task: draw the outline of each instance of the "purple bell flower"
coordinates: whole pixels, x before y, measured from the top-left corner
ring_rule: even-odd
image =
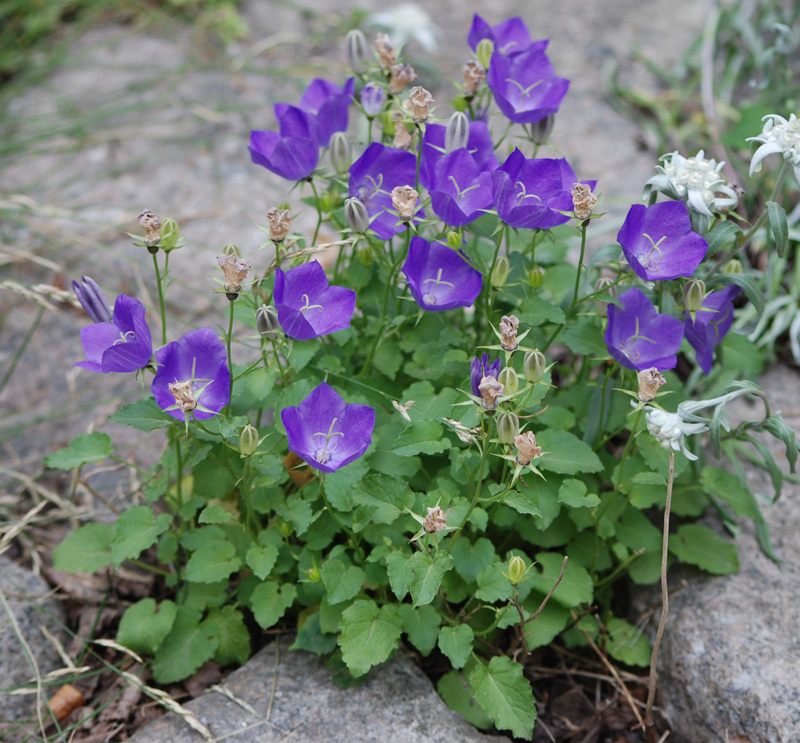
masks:
[[[680,348],[684,333],[684,327],[682,321],[667,315],[658,313],[646,295],[639,288],[631,288],[619,297],[624,309],[612,304],[608,304],[608,324],[604,340],[612,357],[625,367],[639,371],[653,367],[661,371],[673,368],[677,363],[677,354]]]
[[[477,397],[481,397],[481,393],[479,387],[481,380],[486,376],[490,376],[498,379],[501,366],[501,359],[499,358],[491,364],[489,364],[487,353],[484,352],[481,357],[476,357],[472,359],[470,370],[470,381],[472,394]]]
[[[425,310],[438,312],[458,307],[470,306],[480,293],[482,286],[482,274],[471,266],[459,251],[455,251],[446,244],[439,242],[430,243],[421,237],[415,236],[410,242],[408,254],[402,270],[406,276],[409,289],[418,305]]]
[[[253,162],[288,180],[300,181],[309,177],[315,170],[319,156],[319,149],[316,117],[298,107],[292,106],[280,107],[283,112],[279,117],[279,132],[269,131],[251,131],[249,150]]]
[[[422,159],[420,170],[420,181],[426,189],[430,189],[431,180],[435,172],[436,163],[446,154],[445,150],[446,126],[438,124],[427,124],[423,138]],[[494,146],[488,126],[484,121],[471,121],[469,125],[469,134],[466,148],[478,166],[480,171],[493,171],[498,167],[499,163],[494,151]]]
[[[637,275],[645,280],[663,280],[692,276],[706,254],[709,245],[703,237],[692,231],[691,221],[686,205],[681,201],[666,201],[647,206],[636,204],[631,207],[617,236],[626,258]]]
[[[716,347],[730,330],[734,317],[733,300],[743,291],[737,286],[729,286],[720,291],[709,294],[703,301],[700,310],[696,311],[693,322],[690,313],[686,313],[683,320],[686,338],[695,350],[697,363],[707,376],[710,372]]]
[[[86,361],[76,362],[76,366],[95,372],[129,372],[136,371],[149,365],[152,354],[152,344],[150,332],[145,320],[145,307],[141,302],[122,293],[117,298],[111,320],[98,322],[81,330],[81,340],[86,357]],[[103,317],[102,312],[97,312],[97,318]]]
[[[351,77],[345,83],[344,87],[320,78],[314,79],[306,89],[300,101],[299,108],[315,117],[317,127],[316,132],[318,141],[321,146],[328,147],[332,134],[338,131],[345,131],[348,126],[349,107],[353,99],[355,87],[355,79]],[[276,119],[281,120],[284,115],[292,106],[283,103],[274,105]]]
[[[547,229],[567,222],[570,217],[560,212],[573,212],[572,190],[577,178],[566,159],[526,159],[519,149],[515,149],[501,166],[492,173],[494,205],[501,220],[514,228],[535,229]],[[594,189],[596,181],[584,181]]]
[[[80,303],[93,322],[98,323],[111,321],[112,315],[101,289],[94,280],[87,276],[83,276],[81,282],[73,281],[72,284],[73,290]]]
[[[312,467],[323,472],[333,472],[362,456],[370,445],[375,422],[375,409],[366,405],[345,403],[344,399],[330,386],[323,382],[308,395],[298,406],[285,408],[280,413],[282,422],[286,430],[289,448]]]
[[[188,333],[158,350],[156,354],[157,372],[152,383],[151,390],[157,403],[166,413],[181,421],[193,418],[200,420],[210,418],[220,412],[230,401],[230,371],[227,365],[226,347],[211,328],[201,328]]]
[[[525,51],[506,56],[498,52],[493,53],[486,81],[500,109],[511,122],[526,124],[539,121],[557,112],[569,86],[569,80],[556,77],[554,69],[544,50],[533,47]]]
[[[492,27],[480,16],[475,13],[467,41],[472,50],[476,51],[479,42],[485,38],[493,41],[495,51],[505,55],[517,53],[531,48],[545,50],[548,44],[548,40],[533,42],[526,24],[520,17],[514,17],[506,20]]]
[[[297,340],[306,340],[331,333],[348,327],[355,308],[356,292],[347,288],[329,285],[324,269],[316,260],[285,271],[276,269],[274,292],[274,300],[278,313],[278,319],[286,335]]]
[[[445,155],[437,161],[429,188],[432,209],[446,224],[456,227],[471,223],[492,207],[492,173],[483,171],[467,149],[462,148]]]
[[[397,148],[389,147],[374,141],[350,168],[349,191],[351,197],[356,197],[366,206],[370,219],[370,227],[380,239],[386,240],[405,230],[405,226],[392,211],[394,207],[391,196],[392,190],[399,186],[414,185],[416,178],[416,158],[412,153]],[[425,215],[419,210],[420,217]]]

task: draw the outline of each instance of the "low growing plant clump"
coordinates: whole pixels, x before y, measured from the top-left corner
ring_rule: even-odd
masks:
[[[152,254],[160,311],[160,330],[151,334],[142,302],[120,294],[112,312],[96,282],[86,277],[74,289],[94,324],[80,331],[86,359],[77,364],[95,373],[132,372],[151,381],[151,393],[111,417],[145,432],[163,430],[169,442],[158,465],[143,475],[137,499],[113,524],[86,523],[65,539],[53,556],[58,570],[94,571],[132,561],[161,575],[172,598],[146,598],[130,606],[119,625],[118,644],[152,658],[153,676],[161,684],[184,679],[206,662],[245,663],[251,652],[250,626],[296,628],[294,647],[328,655],[342,683],[362,678],[406,641],[425,657],[438,648],[453,666],[437,683],[444,700],[474,724],[530,739],[538,710],[524,668],[532,651],[552,643],[599,648],[618,663],[651,668],[650,697],[642,723],[651,734],[657,651],[620,610],[618,586],[662,583],[665,620],[669,559],[721,575],[737,570],[736,546],[695,520],[712,505],[730,526],[739,515],[755,519],[764,551],[772,554],[760,504],[738,465],[743,453],[770,472],[777,500],[784,477],[757,433],[767,432],[783,441],[792,468],[797,456],[794,434],[764,400],[765,417],[730,428],[724,408],[735,396],[765,396],[751,380],[754,347],[736,328],[740,307],[763,308],[761,274],[746,260],[749,240],[769,227],[777,260],[788,245],[785,211],[774,199],[752,225],[736,216],[737,196],[712,159],[667,155],[611,244],[587,256],[586,239],[598,214],[595,182],[577,176],[565,158],[540,157],[569,82],[556,76],[543,41],[534,41],[518,17],[492,27],[476,15],[467,40],[474,53],[448,119],[416,78],[382,34],[372,53],[358,30],[345,40],[353,76],[342,85],[317,78],[296,105],[276,104],[277,131],[254,131],[249,142],[252,161],[287,179],[318,214],[313,236],[292,233],[290,203],[269,210],[265,248],[246,258],[232,245],[218,256],[221,301],[228,301],[227,329],[198,328],[170,343],[165,302],[174,252],[181,247],[178,224],[145,211],[139,243]],[[800,161],[796,119],[771,116],[756,139],[755,169],[773,152],[784,156],[782,176]],[[114,450],[108,434],[83,434],[45,461],[67,470],[107,458]],[[716,456],[725,455],[739,474],[705,462],[699,439],[707,431]],[[340,236],[333,244],[317,243],[323,225]],[[235,321],[250,327],[232,348]],[[671,531],[670,510],[682,519]],[[651,521],[663,509],[663,528]]]

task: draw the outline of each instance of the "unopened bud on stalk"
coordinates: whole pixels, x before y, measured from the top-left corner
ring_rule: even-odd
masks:
[[[545,275],[543,269],[538,266],[534,266],[529,272],[528,276],[530,285],[535,289],[540,288],[544,282]]]
[[[512,585],[517,586],[524,581],[527,570],[525,562],[520,556],[513,556],[509,560],[507,577]]]
[[[479,64],[477,60],[470,60],[463,66],[462,71],[464,78],[464,94],[467,96],[473,96],[477,91],[481,83],[486,77],[486,70]]]
[[[642,402],[651,402],[656,396],[660,387],[666,384],[666,379],[656,367],[651,368],[639,371],[638,376],[639,389],[637,395],[638,399]]]
[[[312,583],[318,583],[322,582],[322,578],[320,569],[315,566],[309,569],[306,573],[308,581]]]
[[[517,415],[512,412],[503,412],[498,415],[496,420],[498,439],[503,445],[513,445],[515,438],[519,433],[519,420]]]
[[[547,363],[546,358],[542,352],[537,349],[535,350],[526,352],[523,363],[524,375],[526,380],[531,383],[537,383],[542,377],[547,367]]]
[[[160,230],[162,222],[159,216],[153,213],[149,210],[144,210],[138,217],[138,221],[140,225],[145,231],[145,242],[148,247],[149,252],[155,253],[158,249],[158,245],[160,241]]]
[[[241,257],[241,253],[238,247],[234,244],[226,244],[222,250],[222,256],[230,256],[239,258]]]
[[[362,89],[360,100],[365,113],[369,118],[373,118],[379,115],[383,107],[385,99],[385,93],[383,87],[374,82],[370,82]]]
[[[463,244],[463,239],[461,235],[457,232],[453,231],[448,231],[446,239],[447,243],[452,249],[457,250],[461,248]]]
[[[370,266],[374,261],[374,249],[369,245],[360,245],[357,252],[357,257],[360,264],[366,267]]]
[[[160,238],[159,247],[166,252],[182,247],[178,243],[180,237],[179,226],[175,219],[168,218],[163,221],[160,230]]]
[[[245,457],[252,456],[256,451],[259,441],[259,437],[258,430],[250,424],[243,426],[239,434],[239,446],[240,454]]]
[[[256,312],[257,329],[261,337],[267,341],[274,341],[282,338],[283,332],[279,322],[277,312],[273,307],[265,305],[261,305]]]
[[[739,274],[743,273],[743,267],[741,261],[735,258],[728,261],[723,270],[723,273],[728,274]]]
[[[519,387],[519,378],[517,373],[514,368],[510,366],[506,366],[498,373],[498,380],[503,386],[506,395],[512,395],[518,391]]]
[[[340,131],[334,133],[331,138],[329,145],[329,154],[331,163],[337,174],[341,175],[347,173],[352,163],[351,145],[345,133]]]
[[[397,210],[399,218],[403,221],[408,222],[412,220],[416,211],[419,194],[414,188],[408,185],[395,187],[392,191],[391,195],[393,206]]]
[[[277,524],[278,530],[281,536],[285,539],[291,536],[293,532],[293,529],[290,523],[282,519],[280,519]]]
[[[375,42],[375,48],[378,54],[381,67],[385,69],[390,69],[396,62],[396,58],[395,51],[391,43],[388,35],[384,33],[378,33]]]
[[[346,200],[344,210],[345,218],[350,229],[356,233],[363,234],[369,229],[369,214],[364,204],[357,197],[351,197]]]
[[[613,279],[606,276],[601,276],[596,282],[594,286],[596,292],[602,292],[616,297],[616,286],[615,288]],[[596,300],[595,305],[599,316],[607,316],[607,304],[601,300]]]
[[[345,52],[347,64],[354,73],[361,74],[366,69],[367,55],[367,41],[363,32],[358,29],[353,29],[346,34],[345,41]]]
[[[510,271],[510,262],[507,256],[501,255],[496,260],[490,276],[490,283],[493,289],[500,289],[506,284]]]
[[[477,46],[476,51],[477,60],[478,62],[484,70],[488,70],[491,59],[494,49],[494,43],[490,39],[486,38],[480,41]]]
[[[702,308],[702,304],[706,296],[706,285],[702,280],[696,279],[691,279],[684,284],[682,296],[685,309],[690,312],[697,312]]]
[[[549,114],[541,120],[531,123],[530,128],[532,142],[538,145],[543,145],[547,143],[554,124],[555,118],[555,114]]]
[[[392,64],[390,71],[391,75],[388,87],[389,92],[395,95],[399,94],[402,90],[414,81],[417,77],[415,70],[410,65],[403,63]]]
[[[470,128],[469,121],[466,115],[462,112],[455,112],[451,116],[446,127],[445,138],[445,152],[450,153],[457,149],[466,148],[468,143]]]

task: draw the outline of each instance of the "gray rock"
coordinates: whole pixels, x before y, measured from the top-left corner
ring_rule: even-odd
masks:
[[[0,555],[0,586],[14,620],[0,606],[0,687],[5,690],[26,685],[35,676],[19,638],[24,638],[37,665],[40,677],[63,665],[56,649],[41,630],[43,626],[63,644],[69,640],[62,627],[64,619],[62,607],[56,599],[44,597],[51,589],[42,578]],[[35,695],[11,695],[6,691],[0,691],[0,737],[2,737],[4,725],[9,722],[25,719],[35,714]],[[14,628],[15,621],[18,631]]]
[[[289,641],[283,640],[279,652],[275,692],[270,715],[267,720],[273,678],[276,672],[276,642],[262,650],[226,680],[223,688],[255,710],[256,716],[226,696],[213,691],[185,705],[218,738],[235,735],[236,743],[274,743],[290,736],[291,743],[435,743],[503,743],[508,738],[483,735],[444,705],[428,679],[407,653],[400,651],[386,664],[373,671],[364,685],[341,689],[330,682],[331,673],[317,657],[304,651],[288,651]],[[131,743],[196,743],[203,738],[175,714],[168,714],[142,729],[130,739]]]
[[[727,736],[744,735],[752,743],[798,743],[800,737],[800,545],[797,539],[800,521],[800,486],[786,484],[782,501],[762,509],[769,524],[775,551],[784,562],[779,566],[762,554],[751,522],[743,522],[739,545],[740,573],[723,577],[694,577],[670,599],[670,610],[659,662],[662,700],[676,733],[693,742],[723,743]],[[800,421],[800,376],[793,370],[777,366],[765,373],[760,383],[770,399],[772,410],[783,410],[783,416],[796,430]],[[755,493],[771,497],[772,491],[767,475],[747,466],[748,481]],[[746,413],[750,419],[762,415],[761,402]],[[780,447],[764,439],[775,452]]]

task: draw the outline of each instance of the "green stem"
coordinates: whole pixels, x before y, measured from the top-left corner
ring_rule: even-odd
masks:
[[[482,489],[483,475],[488,456],[488,434],[485,428],[485,421],[487,416],[484,414],[481,418],[481,458],[478,470],[475,492],[469,507],[459,526],[448,543],[446,551],[450,551],[454,543],[460,536],[479,500]]]
[[[589,220],[584,220],[581,225],[581,242],[580,255],[577,270],[572,302],[567,314],[568,318],[573,312],[578,303],[578,296],[586,245],[586,233]]]
[[[311,186],[315,199],[315,205],[317,212],[318,219],[312,240],[312,246],[316,245],[323,218],[321,204],[315,184],[314,185],[313,179],[309,178],[308,181]]]
[[[233,324],[234,318],[234,301],[229,299],[229,319],[228,330],[226,336],[226,347],[228,368],[230,372],[229,387],[229,402],[226,408],[226,413],[230,415],[233,397],[233,384],[234,380],[233,373],[231,345]]]
[[[167,328],[166,321],[165,300],[161,274],[159,269],[157,257],[159,253],[153,253],[153,259],[154,269],[156,277],[158,292],[162,331],[162,346],[167,344]]]

